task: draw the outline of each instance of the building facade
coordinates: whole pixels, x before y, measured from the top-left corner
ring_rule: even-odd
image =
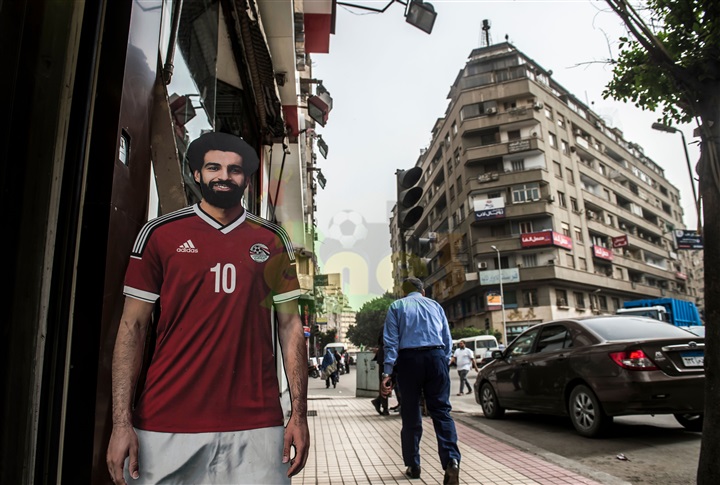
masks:
[[[135,237],[145,221],[194,202],[199,196],[184,159],[187,144],[205,129],[241,135],[258,152],[261,164],[244,199],[247,210],[285,227],[295,248],[306,316],[313,317],[314,223],[316,156],[315,120],[308,111],[309,99],[322,94],[312,76],[310,54],[328,52],[335,8],[333,0],[210,0],[196,3],[174,0],[63,2],[48,0],[21,0],[0,6],[1,57],[8,71],[0,81],[9,103],[0,132],[4,205],[13,207],[4,241],[9,289],[1,294],[6,314],[0,346],[0,420],[0,483],[111,483],[104,457],[111,429],[111,363],[115,337],[123,305],[122,287],[126,265]]]
[[[641,147],[624,139],[621,131],[612,127],[554,80],[546,70],[507,42],[473,50],[450,90],[447,111],[433,126],[431,143],[414,165],[421,168],[423,218],[407,232],[397,228],[397,208],[390,222],[396,286],[403,274],[402,263],[407,263],[407,272],[423,277],[429,294],[443,305],[453,326],[472,326],[501,334],[507,331],[508,341],[533,324],[553,319],[614,312],[626,300],[666,296],[694,301],[702,297],[691,261],[698,256],[675,247],[672,230],[684,227],[679,190],[664,176],[664,170],[644,155]],[[406,238],[407,254],[403,256],[401,238]]]

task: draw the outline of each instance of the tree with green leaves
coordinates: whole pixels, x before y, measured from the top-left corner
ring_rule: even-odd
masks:
[[[720,3],[716,0],[646,0],[638,3],[625,0],[605,0],[611,9],[623,20],[629,35],[621,40],[619,57],[614,63],[613,77],[603,96],[623,101],[630,101],[640,108],[660,112],[662,124],[697,122],[699,126],[701,155],[696,169],[699,181],[699,194],[702,210],[697,216],[704,243],[704,268],[720,268],[720,217],[716,216],[720,208],[720,165],[718,157],[720,150]],[[697,477],[697,483],[701,485],[720,483],[720,469],[716,462],[720,452],[720,409],[717,405],[720,388],[720,274],[713,271],[705,271],[705,305],[706,323],[705,352],[705,404],[704,423]]]
[[[356,315],[356,323],[348,329],[347,336],[352,343],[357,346],[376,347],[378,342],[378,336],[381,328],[384,323],[387,312],[390,305],[395,299],[390,293],[386,293],[381,297],[376,298],[365,303],[360,309]]]

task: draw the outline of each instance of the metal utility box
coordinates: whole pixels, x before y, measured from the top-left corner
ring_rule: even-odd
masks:
[[[373,360],[375,352],[358,352],[356,359],[356,397],[377,397],[379,390],[378,363]]]

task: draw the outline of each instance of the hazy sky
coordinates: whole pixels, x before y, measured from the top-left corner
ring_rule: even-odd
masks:
[[[362,242],[345,241],[344,247],[330,237],[320,243],[321,269],[325,272],[338,272],[344,266],[346,289],[355,307],[390,287],[388,218],[395,199],[395,170],[414,167],[421,150],[431,143],[430,131],[437,119],[443,116],[448,104],[447,94],[459,71],[463,68],[471,50],[481,45],[482,19],[491,20],[491,44],[508,41],[545,68],[552,70],[554,80],[582,100],[608,124],[621,129],[626,140],[640,144],[647,156],[666,170],[666,176],[681,192],[686,225],[692,229],[696,223],[689,177],[680,135],[654,131],[649,127],[660,115],[602,98],[601,94],[612,73],[605,60],[617,56],[618,37],[624,33],[622,24],[603,2],[582,0],[474,1],[435,0],[431,2],[438,14],[433,32],[429,35],[405,22],[403,5],[396,3],[380,14],[338,5],[335,35],[331,35],[330,54],[313,54],[313,77],[321,79],[333,98],[333,108],[326,127],[317,129],[329,146],[328,159],[318,158],[328,186],[317,195],[318,229],[327,234],[332,220],[341,212],[358,212],[366,222],[368,233]],[[694,126],[683,127],[693,168],[700,154],[692,134]],[[383,8],[387,1],[351,2]],[[342,258],[349,258],[349,263],[341,264]]]

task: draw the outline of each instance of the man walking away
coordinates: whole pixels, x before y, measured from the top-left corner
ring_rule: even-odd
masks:
[[[465,342],[462,340],[458,342],[458,347],[455,351],[451,360],[451,364],[455,362],[460,379],[460,389],[457,395],[459,396],[463,395],[464,386],[466,385],[468,390],[468,394],[472,393],[472,388],[467,378],[467,375],[472,367],[478,373],[478,368],[473,351],[465,346]]]
[[[396,376],[400,396],[402,428],[401,433],[402,456],[407,469],[405,474],[414,479],[420,478],[421,470],[419,447],[422,431],[421,396],[424,396],[428,411],[432,419],[437,439],[440,462],[445,472],[443,485],[459,485],[459,466],[461,457],[457,444],[457,435],[454,421],[450,415],[451,407],[449,399],[450,387],[449,366],[452,344],[448,322],[442,307],[435,301],[425,297],[423,284],[418,278],[408,278],[403,282],[402,289],[405,297],[392,303],[386,316],[384,334],[384,348],[385,352],[384,371],[381,389],[384,396],[389,396],[393,388],[392,375]]]

